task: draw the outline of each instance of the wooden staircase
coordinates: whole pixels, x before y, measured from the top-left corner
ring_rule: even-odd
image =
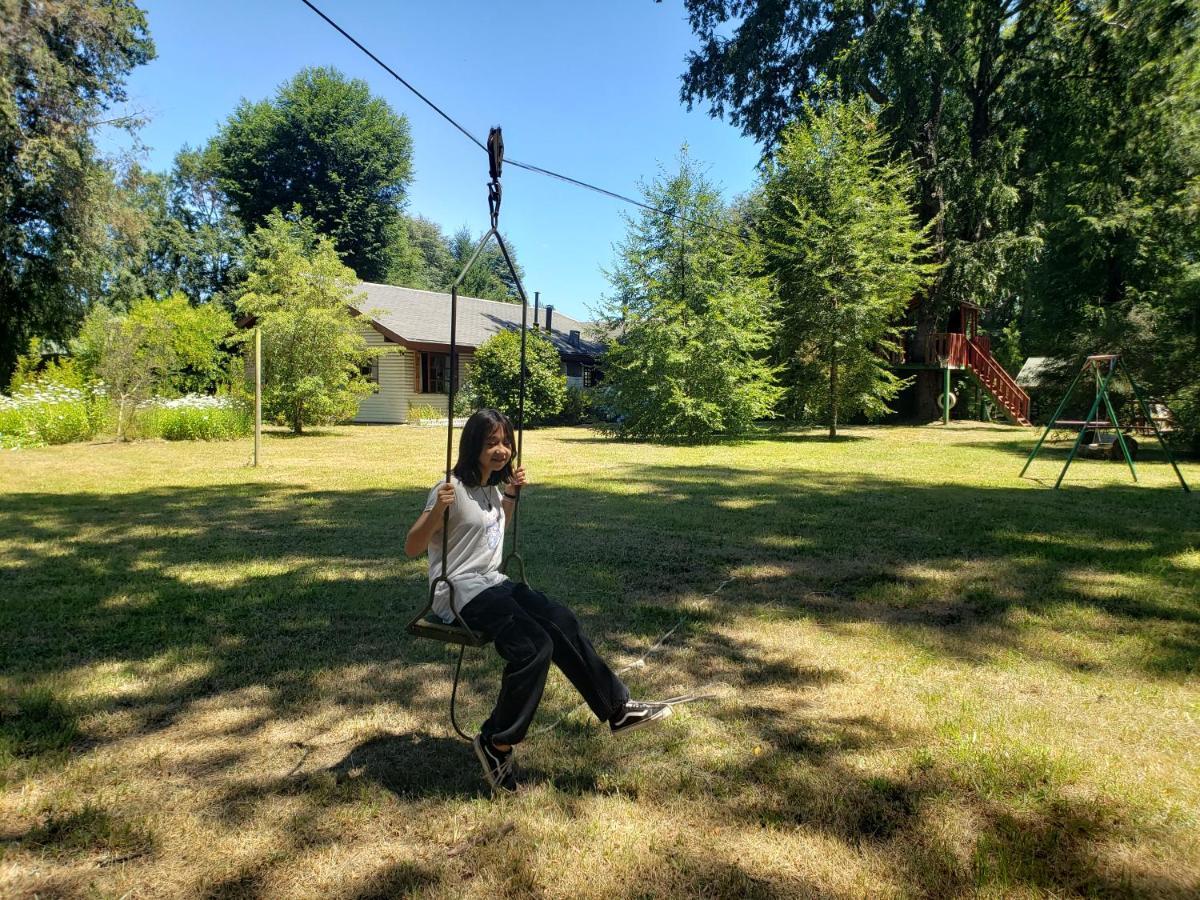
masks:
[[[1007,371],[995,360],[990,351],[990,339],[980,334],[970,338],[958,333],[931,334],[926,360],[940,360],[945,367],[966,369],[991,396],[1000,410],[1013,422],[1022,426],[1031,427],[1030,412],[1030,398]]]

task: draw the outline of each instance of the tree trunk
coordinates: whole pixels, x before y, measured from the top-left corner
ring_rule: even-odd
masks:
[[[836,341],[832,341],[830,349],[830,413],[829,438],[835,438],[837,434],[838,402],[838,378]]]

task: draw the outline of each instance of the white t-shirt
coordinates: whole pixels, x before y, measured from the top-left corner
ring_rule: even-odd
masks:
[[[473,598],[486,589],[504,582],[506,578],[499,570],[503,552],[505,520],[500,486],[467,487],[452,475],[451,482],[455,490],[455,502],[450,508],[447,550],[449,564],[447,574],[454,589],[454,608],[459,611]],[[428,545],[429,583],[443,574],[442,547],[443,538],[440,527],[432,536]],[[449,591],[444,583],[439,583],[432,608],[447,624],[454,621],[449,599]],[[426,512],[434,507],[438,489],[445,482],[440,482],[431,490],[425,506]]]

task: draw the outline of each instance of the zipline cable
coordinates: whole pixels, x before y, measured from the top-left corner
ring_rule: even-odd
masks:
[[[749,242],[767,246],[763,241],[752,235],[742,234],[670,211],[662,209],[608,189],[532,164],[506,158],[508,165],[556,179],[638,207],[646,211],[666,216],[681,222],[697,226],[744,243]],[[310,0],[300,0],[327,23],[478,147],[487,153],[487,148],[482,141],[408,82],[320,9]]]
[[[321,18],[425,103],[481,149],[487,152],[487,148],[483,142],[430,100],[328,16],[309,0],[300,0]]]

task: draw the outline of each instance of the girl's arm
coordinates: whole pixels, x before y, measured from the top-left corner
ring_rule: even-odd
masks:
[[[520,467],[514,470],[511,481],[501,486],[503,497],[502,502],[505,515],[505,529],[507,530],[515,506],[519,499],[519,489],[527,483],[524,467]]]
[[[408,557],[415,557],[425,552],[432,537],[442,527],[444,511],[454,503],[455,495],[453,484],[444,484],[438,488],[434,506],[430,509],[423,511],[408,532],[404,549]]]

